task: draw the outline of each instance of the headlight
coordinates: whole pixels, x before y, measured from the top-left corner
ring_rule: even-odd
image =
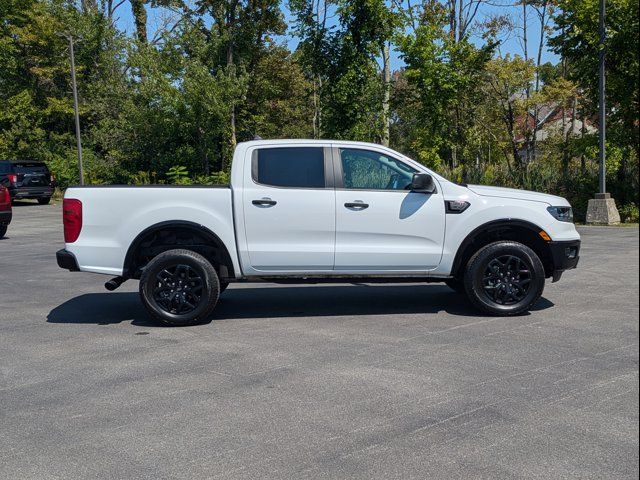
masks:
[[[551,206],[547,208],[547,209],[551,215],[555,218],[560,221],[567,222],[573,222],[573,212],[571,207],[561,206]]]

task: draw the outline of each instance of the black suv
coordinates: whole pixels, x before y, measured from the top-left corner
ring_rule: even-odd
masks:
[[[25,199],[37,199],[38,203],[43,204],[48,204],[54,191],[55,185],[54,179],[45,163],[33,161],[4,160],[0,160],[0,182],[8,188],[12,200]]]

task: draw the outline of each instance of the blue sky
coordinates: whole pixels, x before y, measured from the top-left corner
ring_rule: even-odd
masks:
[[[522,56],[524,51],[521,39],[522,13],[522,6],[515,7],[504,4],[483,4],[479,10],[477,20],[481,21],[496,15],[508,15],[516,28],[501,38],[500,53],[504,55],[509,54],[513,55],[517,54]],[[536,58],[540,33],[539,21],[536,14],[529,7],[528,20],[528,53],[530,58]],[[124,2],[116,12],[117,27],[130,33],[134,31],[134,24],[129,2]],[[149,34],[151,37],[167,14],[160,9],[152,9],[148,6],[148,28]],[[290,50],[295,50],[298,41],[290,31],[280,40],[287,44]],[[552,52],[544,47],[542,59],[543,63],[547,62],[558,63],[558,57]],[[403,66],[402,60],[397,52],[392,52],[392,69],[397,69]],[[291,18],[285,0],[282,6],[286,20],[290,23]],[[477,38],[475,42],[480,43],[481,39]]]

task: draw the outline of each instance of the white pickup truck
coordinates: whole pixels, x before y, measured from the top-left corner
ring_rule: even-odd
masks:
[[[514,315],[528,310],[542,295],[546,277],[558,281],[563,271],[577,267],[581,239],[574,226],[571,205],[564,199],[556,196],[504,188],[455,184],[399,153],[379,145],[345,141],[263,140],[240,143],[234,152],[230,186],[88,186],[67,188],[63,204],[65,248],[56,253],[59,266],[68,270],[99,273],[116,276],[104,285],[111,291],[128,279],[138,279],[141,298],[153,319],[168,325],[189,325],[207,321],[229,282],[251,281],[316,283],[325,282],[444,282],[458,292],[465,292],[476,308],[493,315]]]

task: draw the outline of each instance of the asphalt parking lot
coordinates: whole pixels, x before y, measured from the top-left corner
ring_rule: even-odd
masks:
[[[544,296],[530,315],[504,319],[476,315],[464,298],[439,285],[340,285],[318,286],[233,285],[223,295],[212,324],[187,328],[161,328],[149,323],[137,295],[137,282],[129,282],[112,294],[102,287],[108,277],[60,271],[53,255],[62,245],[60,207],[24,203],[16,207],[6,240],[0,240],[0,479],[90,478],[356,479],[547,478],[638,478],[638,228],[582,228],[583,246],[580,269],[567,273],[559,284],[548,283]]]

